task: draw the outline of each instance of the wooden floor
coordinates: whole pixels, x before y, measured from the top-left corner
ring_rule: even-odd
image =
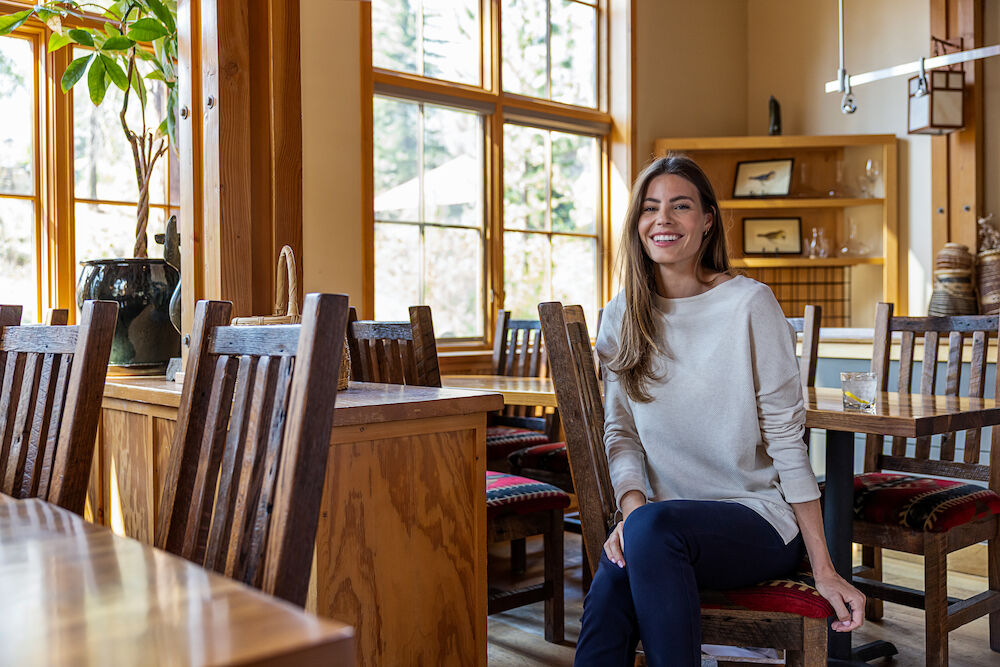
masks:
[[[489,617],[488,625],[488,655],[490,666],[571,666],[582,609],[580,536],[566,534],[566,640],[561,646],[545,642],[542,636],[542,603],[520,608]],[[892,639],[900,653],[891,661],[874,661],[873,665],[891,665],[895,667],[916,667],[924,665],[923,652],[923,612],[887,603],[883,620],[877,623],[866,622],[861,631],[853,633],[855,645],[878,639]],[[988,645],[988,620],[981,618],[950,633],[950,667],[981,667],[1000,664],[1000,653],[990,652]],[[887,580],[903,585],[919,587],[922,583],[922,567],[912,563],[886,559]],[[953,573],[949,578],[949,593],[963,598],[986,590],[986,578]],[[492,581],[501,585],[510,580],[507,545],[495,545],[490,549],[489,564]],[[528,541],[529,567],[528,577],[540,582],[542,564],[540,539]],[[702,667],[715,666],[714,660],[705,659]]]

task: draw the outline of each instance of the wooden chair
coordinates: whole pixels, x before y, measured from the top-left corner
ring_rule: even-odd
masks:
[[[349,304],[345,295],[309,294],[305,299],[301,325],[229,326],[232,304],[218,301],[199,301],[196,306],[184,387],[160,503],[155,536],[156,546],[301,606],[305,604],[332,429],[338,371]]]
[[[802,334],[801,345],[801,352],[799,360],[800,378],[803,389],[814,387],[817,369],[819,337],[822,315],[822,307],[815,305],[805,305],[803,318],[786,318],[796,334]],[[810,429],[805,429],[804,440],[808,447],[810,441]]]
[[[488,469],[486,475],[487,543],[511,541],[513,555],[517,552],[516,544],[523,545],[525,537],[544,535],[544,583],[512,591],[490,590],[488,612],[492,614],[540,601],[545,603],[545,639],[558,643],[564,639],[563,544],[562,512],[569,503],[569,496],[560,489],[544,482]],[[426,306],[411,306],[409,322],[352,321],[349,327],[348,341],[352,357],[352,372],[354,380],[441,387],[437,354],[430,308]],[[420,341],[411,346],[408,341]]]
[[[38,497],[82,515],[86,499],[108,364],[118,307],[118,303],[107,301],[86,301],[83,307],[80,324],[75,326],[19,325],[22,307],[0,306],[0,324],[3,328],[0,345],[0,491],[16,498]]]
[[[68,324],[69,312],[67,308],[54,308],[47,311],[44,323],[48,325],[64,325]]]
[[[351,357],[352,379],[358,381],[441,387],[441,381],[430,307],[425,305],[409,307],[410,322],[358,321],[355,308],[350,308],[348,319],[347,339]]]
[[[1000,484],[1000,429],[993,427],[989,465],[980,463],[982,434],[979,428],[965,431],[962,450],[957,449],[958,433],[947,434],[935,445],[929,437],[917,439],[912,445],[904,438],[893,438],[886,453],[884,437],[867,436],[864,473],[855,477],[855,502],[854,541],[863,545],[863,566],[856,571],[855,584],[874,601],[866,611],[870,619],[881,617],[883,600],[924,609],[927,665],[948,664],[948,632],[983,615],[990,614],[990,648],[1000,651]],[[921,365],[920,395],[936,395],[938,344],[943,337],[949,339],[944,395],[959,396],[964,341],[972,339],[968,396],[983,397],[988,340],[998,333],[998,316],[894,317],[892,304],[879,303],[877,309],[871,367],[883,392],[888,386],[890,346],[893,332],[901,332],[898,392],[911,393],[915,339],[922,334],[924,361]],[[947,554],[984,540],[988,540],[989,590],[964,601],[947,596]],[[880,548],[924,555],[924,591],[919,591],[883,583]],[[929,475],[985,482],[988,487],[919,476]]]
[[[616,522],[616,505],[603,442],[604,412],[601,392],[582,308],[553,302],[539,305],[540,317],[550,357],[554,384],[566,434],[572,474],[581,514],[584,548],[591,571],[595,573],[606,536]],[[786,580],[768,582],[736,591],[702,592],[702,641],[709,644],[765,646],[786,650],[786,664],[812,667],[826,665],[827,617],[833,610],[804,577],[791,577]],[[803,613],[788,612],[791,607]]]

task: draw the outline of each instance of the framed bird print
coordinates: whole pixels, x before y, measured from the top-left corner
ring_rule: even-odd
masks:
[[[796,217],[784,217],[780,218],[743,218],[743,255],[764,254],[770,255],[791,254],[802,254],[801,218]]]
[[[793,158],[772,160],[742,161],[737,163],[733,194],[734,198],[787,196],[790,191],[791,178],[793,169]]]

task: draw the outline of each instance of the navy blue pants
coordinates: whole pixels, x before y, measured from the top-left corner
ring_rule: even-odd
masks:
[[[734,502],[673,500],[651,503],[634,510],[624,525],[624,568],[620,568],[603,554],[585,602],[575,661],[577,667],[633,666],[637,642],[641,639],[649,666],[700,666],[701,639],[699,589],[720,590],[742,587],[784,575],[795,569],[803,553],[802,535],[797,535],[787,546],[769,522],[752,510]]]

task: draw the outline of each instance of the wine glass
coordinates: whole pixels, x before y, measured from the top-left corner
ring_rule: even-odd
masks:
[[[876,184],[879,180],[881,173],[881,167],[880,160],[874,158],[866,159],[865,168],[865,174],[860,178],[861,184],[862,197],[871,198],[875,196],[875,188]]]

